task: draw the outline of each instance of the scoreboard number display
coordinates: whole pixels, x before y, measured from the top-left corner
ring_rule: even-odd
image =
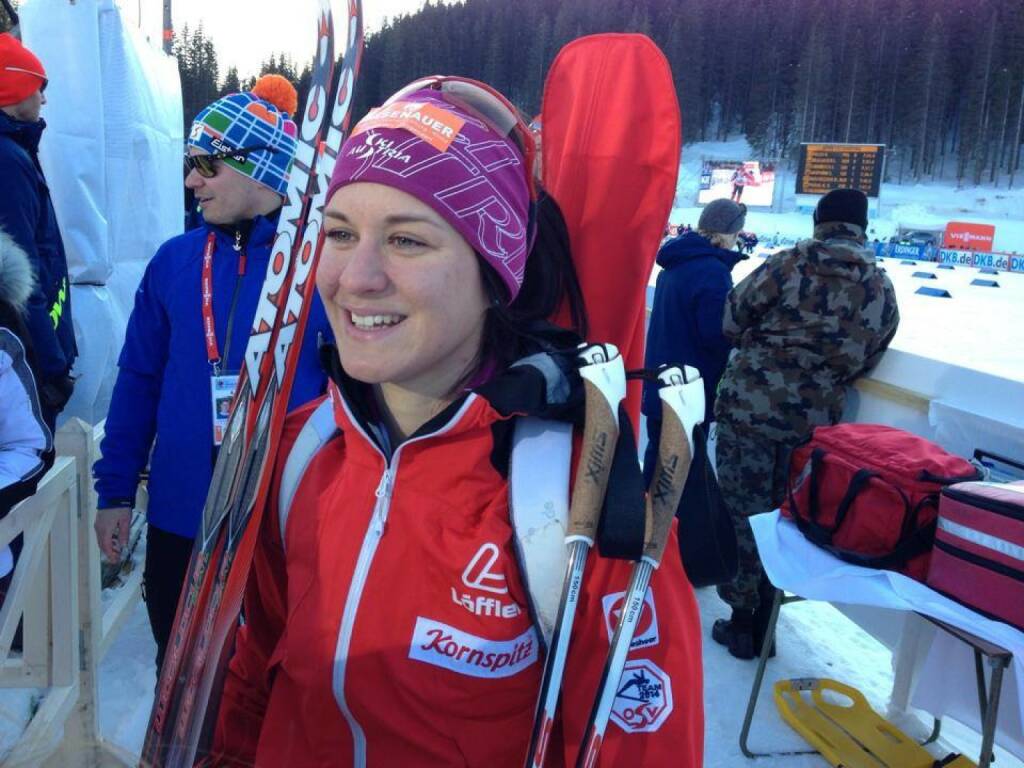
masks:
[[[838,188],[850,188],[859,190],[869,197],[878,198],[883,171],[885,145],[863,144],[826,144],[804,143],[801,147],[796,186],[796,194],[821,195]]]

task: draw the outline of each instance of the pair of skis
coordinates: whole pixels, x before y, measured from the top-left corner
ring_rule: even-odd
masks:
[[[269,490],[276,452],[282,431],[304,331],[315,290],[313,277],[323,242],[323,209],[330,177],[350,121],[354,88],[363,48],[361,0],[346,0],[345,49],[334,99],[330,95],[335,76],[334,23],[330,0],[320,0],[312,83],[301,125],[297,150],[264,283],[246,351],[235,400],[214,471],[186,583],[179,601],[175,627],[163,666],[141,760],[143,766],[161,767],[192,766],[201,745],[210,739],[216,707],[210,708],[210,696],[223,678]]]
[[[626,374],[622,358],[613,345],[598,345],[584,349],[580,374],[584,381],[586,415],[582,449],[571,502],[566,542],[569,552],[559,610],[545,663],[531,738],[526,760],[526,768],[543,768],[557,709],[573,625],[589,550],[593,547],[619,429],[620,405],[626,394]],[[663,427],[653,482],[647,500],[643,557],[634,566],[619,623],[616,627],[577,758],[576,768],[593,768],[596,762],[653,571],[659,566],[689,471],[693,450],[693,428],[703,420],[704,404],[703,383],[694,367],[669,367],[658,374],[663,412]]]

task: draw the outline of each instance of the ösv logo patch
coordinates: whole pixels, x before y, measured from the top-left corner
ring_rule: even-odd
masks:
[[[673,708],[671,678],[649,659],[635,659],[627,662],[624,667],[610,717],[621,728],[628,733],[649,732],[657,731],[669,716]]]

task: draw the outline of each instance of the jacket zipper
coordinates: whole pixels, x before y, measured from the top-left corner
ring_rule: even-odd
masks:
[[[384,469],[375,491],[375,501],[370,523],[363,540],[346,599],[335,654],[334,665],[333,688],[336,700],[353,736],[353,768],[364,768],[366,764],[366,739],[365,734],[349,708],[344,690],[349,648],[353,634],[355,618],[373,559],[380,541],[385,533],[401,452],[406,445],[442,435],[451,430],[461,419],[477,396],[470,394],[463,405],[447,424],[434,432],[411,439],[400,444],[389,461],[375,441],[369,436],[352,413],[343,395],[340,400],[348,418],[368,443],[373,446],[384,460]]]

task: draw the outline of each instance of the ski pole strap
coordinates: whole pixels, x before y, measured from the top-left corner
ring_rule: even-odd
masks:
[[[686,483],[694,451],[693,430],[703,420],[704,408],[703,382],[695,368],[686,366],[682,369],[669,367],[658,376],[662,385],[658,392],[662,402],[662,428],[657,461],[647,507],[647,519],[644,558],[655,567],[660,563],[676,511]]]
[[[616,347],[612,345],[591,345],[582,349],[579,356],[583,364],[579,371],[584,383],[586,413],[581,455],[572,496],[567,541],[582,538],[592,547],[596,537],[598,524],[619,433],[618,406],[625,396],[626,389],[624,365]]]
[[[639,456],[630,418],[624,401],[619,408],[620,431],[605,492],[604,503],[599,522],[597,544],[602,557],[638,561],[643,555],[645,530],[646,486],[639,462]]]

